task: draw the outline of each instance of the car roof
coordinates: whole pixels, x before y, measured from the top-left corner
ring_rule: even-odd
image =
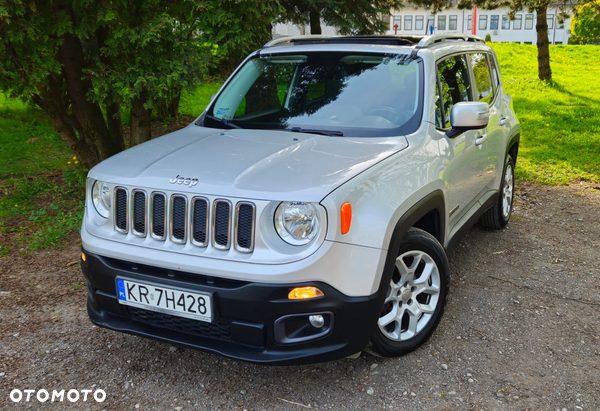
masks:
[[[479,51],[490,51],[491,49],[481,37],[465,34],[437,34],[429,36],[395,36],[391,35],[371,36],[326,36],[312,35],[288,37],[282,37],[266,43],[259,53],[299,52],[312,51],[344,51],[373,52],[411,54],[415,55],[421,50],[430,50],[434,55],[436,59],[442,56],[458,52]]]

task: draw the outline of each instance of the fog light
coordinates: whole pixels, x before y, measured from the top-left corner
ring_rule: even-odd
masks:
[[[316,287],[300,287],[292,289],[288,295],[288,299],[309,299],[323,296],[325,294],[321,290]]]
[[[313,315],[309,316],[309,321],[312,326],[316,328],[321,328],[324,326],[325,322],[325,321],[322,315]]]

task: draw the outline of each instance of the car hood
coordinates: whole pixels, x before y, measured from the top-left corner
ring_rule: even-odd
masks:
[[[90,171],[89,177],[118,184],[191,193],[253,199],[301,201],[318,202],[340,185],[385,158],[409,146],[406,137],[366,138],[333,137],[276,130],[219,130],[191,125],[183,129],[126,150],[100,163]]]

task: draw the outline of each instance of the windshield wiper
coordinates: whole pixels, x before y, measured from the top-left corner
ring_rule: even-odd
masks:
[[[329,136],[343,136],[343,132],[334,130],[330,130],[308,129],[303,129],[299,127],[292,127],[289,129],[285,129],[283,130],[302,133],[307,133],[324,135]]]
[[[225,119],[216,117],[212,115],[208,114],[206,114],[205,117],[218,122],[232,129],[242,129],[242,127],[232,123]]]

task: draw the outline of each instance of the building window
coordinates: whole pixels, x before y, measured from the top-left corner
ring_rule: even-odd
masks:
[[[506,29],[506,30],[510,29],[510,20],[509,20],[507,15],[502,15],[502,29]]]
[[[490,30],[498,30],[499,19],[499,15],[492,15],[490,18]]]
[[[533,14],[526,14],[525,17],[525,28],[526,30],[530,30],[533,29]]]
[[[467,31],[472,31],[471,25],[472,23],[472,17],[473,16],[469,15],[467,21]]]
[[[402,16],[394,16],[392,29],[395,29],[396,27],[395,26],[397,25],[397,30],[401,30],[402,24]]]
[[[522,26],[522,15],[515,15],[513,26],[513,29],[516,30],[521,30]]]
[[[449,30],[457,30],[457,15],[451,15],[453,16],[449,16]]]
[[[405,31],[409,31],[412,30],[412,16],[405,16],[404,21],[404,29]]]
[[[435,28],[435,17],[433,16],[429,16],[431,17],[428,17],[427,25],[426,30],[427,28],[428,33],[432,33],[432,28]]]
[[[548,16],[547,14],[547,21],[548,29],[553,29],[554,25],[554,16],[553,14],[549,14]]]
[[[438,18],[438,30],[446,30],[446,16],[439,15]]]
[[[479,27],[478,25],[479,30],[487,30],[487,17],[486,15],[483,15],[479,16]]]
[[[424,16],[420,15],[422,16],[415,16],[415,30],[423,30],[423,28]]]

